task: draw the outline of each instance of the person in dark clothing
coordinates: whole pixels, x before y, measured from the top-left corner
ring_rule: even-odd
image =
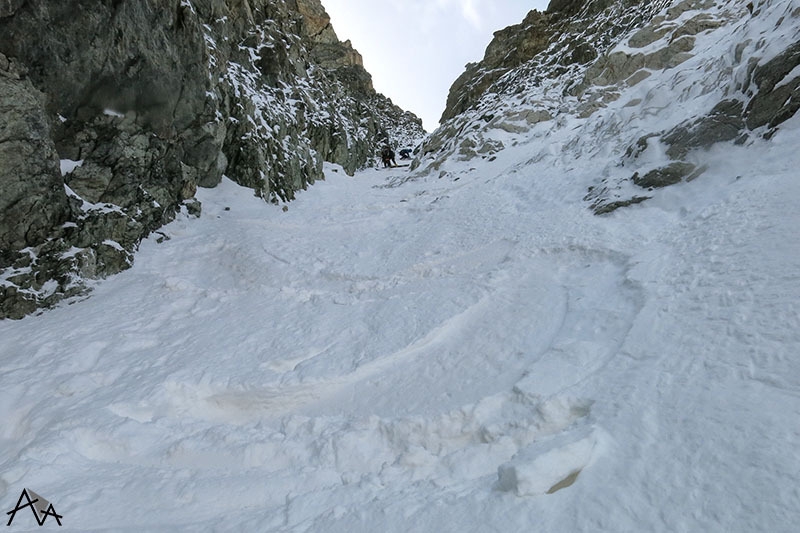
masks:
[[[412,151],[410,148],[406,148],[402,150],[400,150],[399,154],[401,159],[410,159],[410,155]]]
[[[381,151],[381,159],[385,167],[396,167],[397,165],[395,158],[395,153],[388,144],[385,144]]]

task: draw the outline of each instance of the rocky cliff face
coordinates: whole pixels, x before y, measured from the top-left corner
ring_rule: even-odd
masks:
[[[646,200],[663,187],[701,176],[710,163],[707,151],[719,142],[747,143],[756,138],[768,138],[800,108],[800,6],[780,0],[745,1],[741,0],[552,0],[545,13],[532,11],[521,24],[497,32],[482,61],[471,65],[452,87],[442,126],[424,143],[421,156],[414,164],[423,172],[438,171],[443,178],[449,163],[477,158],[491,159],[507,145],[525,143],[531,147],[531,162],[550,158],[568,168],[570,160],[597,156],[615,163],[597,169],[598,177],[584,198],[597,215]]]
[[[272,202],[286,201],[321,177],[323,160],[341,164],[349,173],[373,160],[378,144],[385,139],[397,144],[416,144],[424,135],[420,120],[373,91],[371,79],[350,42],[340,43],[319,0],[188,0],[64,1],[15,0],[0,2],[0,317],[18,317],[85,290],[85,280],[109,275],[129,266],[138,241],[174,217],[179,208],[198,214],[201,206],[192,199],[197,186],[214,187],[224,174]]]

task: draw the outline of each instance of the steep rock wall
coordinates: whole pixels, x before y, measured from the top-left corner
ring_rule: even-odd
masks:
[[[571,160],[599,155],[606,161],[610,153],[614,164],[598,169],[598,177],[584,198],[597,215],[646,200],[664,186],[699,178],[707,168],[706,151],[719,142],[747,143],[756,137],[767,139],[800,108],[800,7],[788,1],[696,0],[552,0],[545,13],[531,12],[522,23],[497,32],[482,61],[471,65],[452,87],[442,126],[426,140],[414,165],[422,174],[438,170],[443,178],[449,162],[492,158],[509,143],[531,145],[531,161],[560,160],[567,169]],[[569,139],[554,146],[550,138]]]
[[[224,174],[271,202],[288,201],[322,176],[322,161],[340,163],[349,173],[373,160],[380,142],[417,143],[424,135],[420,120],[375,92],[357,50],[339,41],[319,0],[61,0],[16,0],[0,3],[0,225],[0,317],[18,317],[85,289],[84,279],[102,277],[128,267],[139,240],[170,220],[182,206],[198,214],[200,206],[192,199],[197,186],[214,187]]]

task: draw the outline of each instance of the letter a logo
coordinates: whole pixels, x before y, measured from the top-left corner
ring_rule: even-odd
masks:
[[[61,519],[63,516],[57,514],[52,504],[47,500],[43,498],[30,489],[23,489],[15,508],[6,513],[11,516],[6,526],[11,526],[17,512],[27,507],[30,507],[36,521],[39,526],[43,526],[48,517],[54,517],[59,526],[62,526]],[[26,502],[23,504],[23,499]]]

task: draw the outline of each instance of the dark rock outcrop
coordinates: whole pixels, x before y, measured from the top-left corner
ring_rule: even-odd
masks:
[[[634,184],[640,187],[649,189],[660,188],[675,184],[685,180],[689,181],[698,175],[696,166],[690,163],[680,162],[674,162],[665,166],[651,170],[641,175],[637,172],[631,178]]]
[[[17,317],[79,291],[84,277],[103,277],[127,267],[140,240],[171,219],[188,202],[196,214],[200,207],[192,200],[197,186],[214,187],[224,174],[271,202],[287,201],[322,177],[323,160],[341,164],[348,173],[373,162],[379,145],[385,138],[398,144],[417,143],[424,135],[420,120],[375,91],[358,53],[349,42],[340,43],[319,0],[132,0],[109,2],[66,0],[55,2],[8,0],[0,2],[0,246],[0,283],[5,295],[0,303],[0,317]]]
[[[2,189],[0,196],[0,249],[5,257],[10,250],[17,250],[43,242],[50,234],[51,230],[66,221],[68,217],[68,207],[59,169],[59,161],[44,108],[45,96],[35,88],[19,67],[0,53],[0,182]],[[9,258],[0,258],[0,266],[5,266]]]
[[[758,89],[747,104],[744,115],[747,126],[751,131],[764,126],[775,128],[781,123],[790,118],[800,109],[800,72],[796,71],[800,63],[800,43],[793,43],[771,60],[753,70],[752,81]]]
[[[663,135],[661,139],[667,146],[666,154],[672,159],[677,160],[684,158],[692,149],[709,147],[715,143],[733,140],[741,135],[745,125],[742,102],[737,100],[723,100],[714,107],[707,115],[695,120],[688,124],[679,125]]]

